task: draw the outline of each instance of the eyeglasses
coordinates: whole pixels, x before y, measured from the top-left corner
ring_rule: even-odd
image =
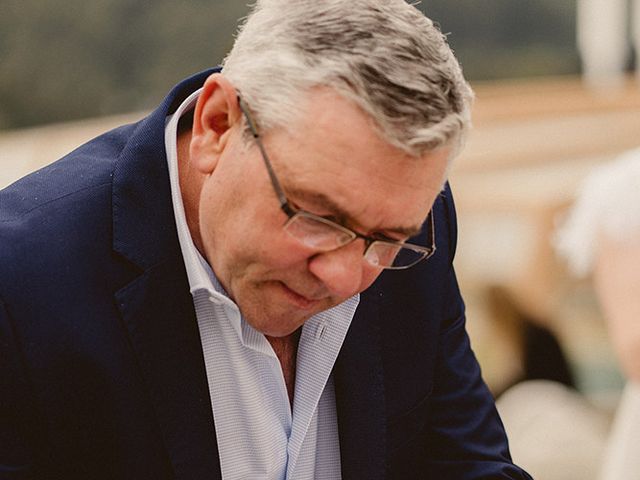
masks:
[[[287,233],[306,246],[322,252],[328,252],[345,246],[359,238],[365,241],[364,258],[372,265],[380,268],[391,269],[406,269],[431,256],[436,251],[433,214],[431,210],[426,222],[429,229],[428,235],[430,246],[426,247],[387,239],[363,235],[333,221],[293,206],[288,200],[274,171],[248,107],[241,97],[238,97],[240,107],[247,121],[248,126],[259,149],[281,208],[288,218],[283,227]]]

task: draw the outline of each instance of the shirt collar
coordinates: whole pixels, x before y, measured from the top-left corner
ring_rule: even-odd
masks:
[[[171,193],[177,230],[190,288],[192,294],[200,290],[205,290],[211,294],[215,300],[221,303],[228,303],[232,306],[238,308],[228,296],[218,281],[211,267],[196,248],[188,227],[179,182],[177,143],[177,133],[179,120],[185,113],[194,108],[202,89],[199,89],[186,98],[173,115],[167,117],[165,129],[165,145],[169,170]]]

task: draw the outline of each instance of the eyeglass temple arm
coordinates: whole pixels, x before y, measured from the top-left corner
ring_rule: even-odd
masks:
[[[279,201],[282,209],[288,214],[291,210],[287,199],[278,180],[272,167],[256,126],[247,106],[243,99],[238,94],[238,99],[239,105],[246,119],[251,132],[261,153],[262,158]]]

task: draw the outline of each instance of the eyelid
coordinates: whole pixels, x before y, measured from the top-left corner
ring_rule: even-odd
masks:
[[[345,219],[341,216],[334,213],[329,212],[325,213],[318,213],[319,210],[315,208],[305,208],[301,206],[295,202],[290,200],[290,203],[295,209],[306,212],[315,216],[319,217],[337,224],[346,228],[349,228]]]
[[[343,216],[334,214],[327,214],[323,215],[306,209],[300,209],[317,216],[335,223],[340,226],[351,230],[357,232],[358,230],[351,227],[348,222]],[[396,244],[400,243],[404,243],[409,237],[403,235],[402,238],[394,238],[385,233],[379,232],[369,232],[366,236],[378,241],[383,241],[392,243]]]
[[[388,236],[388,235],[380,233],[372,233],[370,236],[375,239],[378,240],[392,243],[396,244],[400,244],[405,243],[408,238],[409,237],[407,237],[400,239],[393,238]]]
[[[353,229],[349,224],[348,219],[341,215],[333,213],[318,213],[318,210],[314,208],[306,208],[302,207],[297,203],[291,200],[290,203],[295,209],[306,212],[337,224],[338,225],[356,232],[359,230]],[[405,243],[410,237],[410,236],[397,232],[397,234],[402,238],[394,238],[382,232],[372,232],[365,235],[371,238],[379,241],[383,241],[398,244]]]
[[[341,226],[345,226],[341,218],[333,214],[319,214],[315,213],[313,214],[324,219],[332,222],[337,224]],[[345,227],[348,228],[350,227]]]

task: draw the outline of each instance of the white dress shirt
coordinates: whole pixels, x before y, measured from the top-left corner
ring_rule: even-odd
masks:
[[[187,98],[173,115],[167,118],[165,140],[170,176],[173,206],[180,243],[195,307],[203,350],[223,479],[228,480],[339,479],[341,475],[338,430],[332,369],[359,301],[359,296],[355,296],[335,307],[311,317],[303,326],[298,348],[293,410],[290,405],[283,374],[278,358],[264,335],[247,323],[236,305],[228,296],[217,280],[211,268],[194,245],[187,226],[179,185],[177,155],[177,128],[179,117],[194,107],[200,90]]]

